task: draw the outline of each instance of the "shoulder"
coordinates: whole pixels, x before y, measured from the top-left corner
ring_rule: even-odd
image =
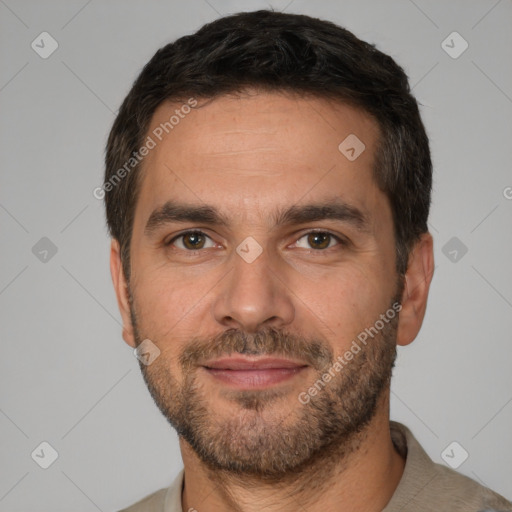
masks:
[[[167,488],[163,488],[147,496],[141,500],[130,506],[119,511],[120,512],[162,512],[164,508],[165,497],[167,492]]]
[[[390,426],[393,442],[396,448],[406,459],[405,469],[399,484],[384,512],[407,511],[423,512],[434,510],[438,512],[446,511],[453,512],[512,512],[512,504],[502,496],[487,488],[470,478],[457,472],[449,467],[433,462],[407,427],[399,423],[391,421]]]
[[[174,480],[168,488],[161,489],[147,496],[129,507],[119,511],[120,512],[182,512],[181,500],[184,478],[184,469],[182,468],[176,476]]]
[[[512,511],[512,504],[502,496],[472,479],[440,464],[434,464],[436,475],[432,482],[430,494],[436,494],[446,501],[450,506],[450,510],[457,511],[464,511],[469,510],[477,512],[491,511],[508,512]]]

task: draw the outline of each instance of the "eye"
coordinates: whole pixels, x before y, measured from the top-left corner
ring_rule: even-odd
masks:
[[[327,249],[337,244],[344,244],[344,241],[330,232],[320,231],[312,231],[307,233],[298,239],[295,246],[307,249],[322,250]]]
[[[199,249],[210,248],[215,246],[214,242],[204,233],[200,231],[194,230],[196,231],[188,231],[180,234],[172,239],[165,244],[168,246],[174,246],[180,249],[188,251],[199,250]],[[210,245],[207,245],[208,241],[210,242]]]

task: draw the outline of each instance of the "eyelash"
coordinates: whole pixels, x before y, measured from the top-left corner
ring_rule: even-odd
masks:
[[[311,230],[304,233],[297,239],[297,241],[313,233],[318,233],[327,235],[331,237],[341,246],[348,246],[348,241],[333,233],[327,230],[315,229],[317,230]],[[210,239],[212,238],[202,231],[198,230],[188,230],[177,235],[163,245],[170,247],[177,240],[188,235],[194,234],[203,236]],[[200,252],[205,249],[201,249],[193,250],[177,248],[190,254],[195,254]],[[318,253],[325,252],[329,249],[331,249],[334,247],[328,247],[324,249],[309,249],[310,252]]]

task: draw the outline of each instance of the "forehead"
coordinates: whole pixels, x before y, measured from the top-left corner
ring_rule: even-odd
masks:
[[[153,139],[155,146],[145,158],[142,170],[142,182],[137,209],[147,217],[152,209],[171,199],[183,198],[199,204],[216,202],[230,214],[244,215],[246,205],[254,214],[275,205],[294,204],[302,198],[337,195],[357,202],[361,209],[369,209],[379,194],[373,179],[374,154],[379,132],[377,124],[371,117],[360,110],[339,102],[316,98],[307,98],[278,93],[260,93],[218,97],[212,100],[197,100],[197,108],[190,109],[179,102],[166,102],[160,105],[153,116],[147,135]],[[363,143],[365,150],[354,160],[349,159],[351,146],[359,153]]]

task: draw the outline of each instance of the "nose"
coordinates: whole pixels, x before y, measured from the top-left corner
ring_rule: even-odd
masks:
[[[220,290],[213,304],[213,314],[216,321],[224,327],[241,329],[252,334],[265,327],[273,327],[279,329],[291,323],[294,319],[295,311],[292,299],[293,295],[286,285],[282,274],[276,268],[272,267],[267,254],[264,250],[255,260],[249,263],[237,254],[233,253],[232,269],[219,284]]]

